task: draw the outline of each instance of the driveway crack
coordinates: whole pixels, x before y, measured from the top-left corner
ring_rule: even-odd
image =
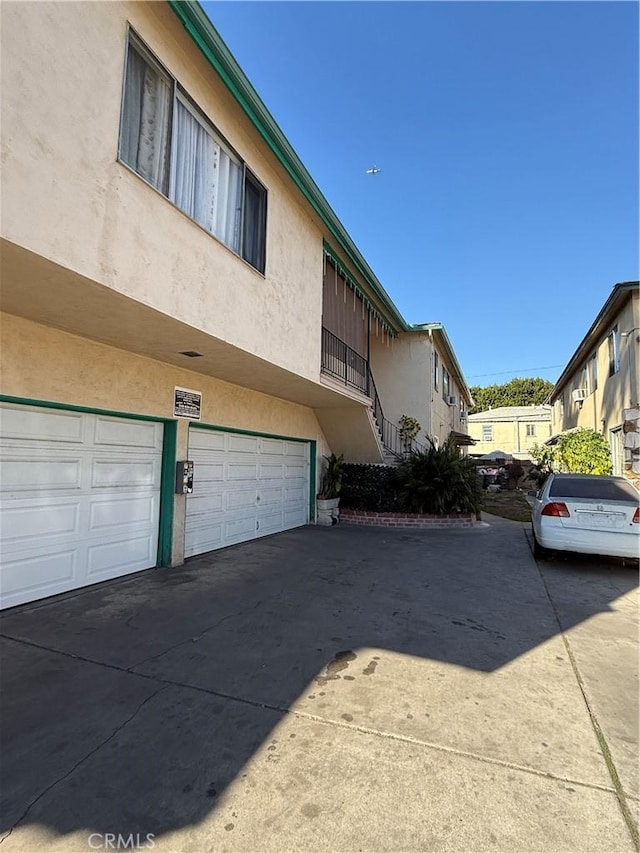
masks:
[[[156,661],[172,651],[188,644],[197,642],[206,634],[216,629],[225,622],[231,619],[239,617],[258,609],[265,602],[261,600],[252,606],[236,612],[228,614],[203,630],[195,636],[190,637],[175,644],[154,655],[150,656],[135,663],[125,670],[134,674],[137,668],[153,661]]]
[[[65,773],[42,790],[27,806],[23,813],[8,831],[0,839],[0,845],[9,837],[17,826],[24,821],[30,811],[36,804],[41,799],[54,788],[70,776],[84,763],[88,760],[108,743],[134,719],[146,704],[158,695],[162,691],[168,689],[168,685],[160,687],[142,701],[128,718],[119,725],[100,743],[90,750],[87,754],[77,761],[75,765]]]

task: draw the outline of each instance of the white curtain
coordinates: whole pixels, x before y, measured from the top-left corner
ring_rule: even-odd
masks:
[[[196,221],[233,249],[238,252],[240,248],[240,222],[242,173],[240,168],[225,152],[185,105],[177,99],[174,120],[174,130],[170,195],[171,200]]]
[[[169,120],[171,100],[171,84],[145,61],[131,45],[128,55],[120,157],[155,187],[165,192],[168,160]]]

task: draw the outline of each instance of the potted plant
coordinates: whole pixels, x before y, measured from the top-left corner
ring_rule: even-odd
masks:
[[[333,453],[329,456],[323,456],[327,464],[323,477],[320,491],[317,496],[317,523],[321,525],[332,525],[338,523],[339,513],[339,493],[341,488],[344,460],[343,454],[337,456]]]

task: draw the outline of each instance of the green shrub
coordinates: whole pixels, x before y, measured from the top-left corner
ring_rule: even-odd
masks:
[[[467,457],[461,457],[457,448],[453,442],[448,442],[438,449],[432,443],[425,452],[417,452],[396,468],[388,466],[349,463],[344,465],[341,498],[341,505],[345,508],[364,511],[383,512],[402,512],[443,514],[455,512],[478,512],[481,505],[481,491],[478,481],[475,462]]]
[[[440,447],[436,447],[432,442],[425,452],[416,452],[397,469],[397,478],[399,501],[403,509],[409,512],[443,514],[454,512],[478,512],[481,505],[481,491],[479,487],[474,460],[460,455],[457,447],[453,441],[449,440]]]

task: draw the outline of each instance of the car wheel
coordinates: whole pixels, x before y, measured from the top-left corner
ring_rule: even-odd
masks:
[[[547,559],[549,555],[549,550],[540,545],[535,535],[535,532],[532,527],[533,545],[533,552],[535,559],[543,560]]]

